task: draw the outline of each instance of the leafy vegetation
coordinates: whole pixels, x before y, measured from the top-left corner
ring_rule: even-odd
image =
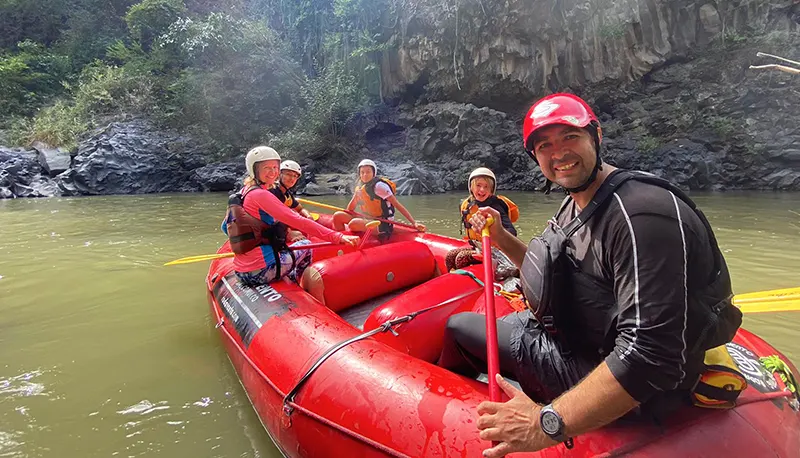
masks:
[[[601,26],[599,29],[599,33],[601,37],[609,39],[616,39],[624,37],[625,35],[627,24],[622,22]]]
[[[657,138],[647,135],[646,135],[637,140],[637,148],[643,153],[649,153],[653,151],[662,146],[662,142]]]
[[[736,131],[737,127],[735,123],[731,118],[718,116],[711,116],[706,120],[707,124],[711,127],[718,136],[723,139],[727,139],[731,137]]]
[[[298,152],[319,151],[342,135],[357,112],[382,98],[379,62],[387,46],[384,23],[396,13],[395,4],[386,0],[305,0],[292,2],[266,0],[7,0],[0,5],[0,130],[7,130],[12,141],[23,144],[39,140],[55,146],[74,147],[80,134],[111,119],[144,116],[164,125],[190,132],[212,145],[222,155],[238,153],[257,143],[269,141]]]

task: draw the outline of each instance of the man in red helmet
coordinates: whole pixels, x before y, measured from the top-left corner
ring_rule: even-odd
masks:
[[[533,104],[523,124],[523,145],[548,179],[570,193],[541,236],[533,239],[528,246],[495,223],[490,229],[493,242],[519,267],[528,311],[512,314],[498,321],[501,373],[518,381],[522,392],[498,376],[499,383],[511,399],[504,403],[484,402],[478,407],[480,438],[499,443],[483,454],[493,458],[517,451],[534,451],[563,442],[571,447],[571,437],[599,428],[634,410],[657,419],[679,406],[694,388],[702,370],[705,351],[730,341],[741,323],[741,312],[731,305],[732,291],[727,267],[706,218],[683,192],[653,175],[618,169],[601,161],[602,131],[598,120],[586,102],[571,94],[552,94]],[[485,371],[486,345],[484,315],[464,313],[449,318],[439,364],[462,373],[473,374]],[[469,221],[480,232],[489,216],[499,220],[496,210],[482,207]]]

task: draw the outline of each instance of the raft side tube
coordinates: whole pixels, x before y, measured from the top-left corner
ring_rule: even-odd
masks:
[[[433,278],[436,272],[434,256],[425,244],[412,241],[404,241],[361,250],[339,257],[315,262],[307,268],[303,274],[300,284],[313,297],[333,311],[338,312],[351,306],[396,290],[419,284]]]

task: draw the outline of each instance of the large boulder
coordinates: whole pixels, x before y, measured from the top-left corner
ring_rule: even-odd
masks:
[[[49,197],[60,194],[56,184],[46,175],[42,175],[43,171],[35,151],[20,149],[10,149],[0,147],[0,198],[33,197]]]
[[[233,161],[208,164],[193,171],[193,180],[198,183],[202,191],[208,192],[231,191],[240,187],[246,174],[244,160],[237,160]]]
[[[340,173],[314,173],[309,175],[310,181],[303,187],[299,189],[299,193],[311,196],[315,196],[341,194],[352,194],[355,182],[352,174]]]
[[[70,167],[71,161],[71,157],[69,152],[60,148],[53,148],[41,142],[34,142],[32,146],[34,150],[38,153],[38,161],[46,173],[53,177],[65,171]]]
[[[198,145],[187,137],[157,129],[151,124],[141,119],[128,122],[116,122],[95,131],[80,144],[71,169],[59,175],[56,179],[59,186],[65,194],[77,195],[126,194],[191,191],[199,191],[204,188],[197,179],[194,170],[206,165],[206,156]]]
[[[395,165],[384,165],[380,166],[386,176],[390,177],[397,186],[397,195],[411,195],[441,193],[445,190],[441,184],[441,172],[435,169],[423,165],[407,162]]]
[[[334,195],[338,193],[337,190],[324,186],[314,183],[308,183],[304,188],[302,192],[303,195],[313,196]]]

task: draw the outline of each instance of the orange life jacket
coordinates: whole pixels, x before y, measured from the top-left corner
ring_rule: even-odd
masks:
[[[478,211],[479,206],[474,198],[470,196],[462,201],[460,208],[462,217],[462,225],[469,239],[474,240],[481,240],[481,235],[472,229],[468,221],[470,217]],[[519,210],[517,205],[507,197],[499,195],[494,195],[490,197],[496,197],[505,203],[508,208],[510,222],[515,223],[519,217]]]
[[[278,222],[271,224],[267,224],[260,219],[247,213],[244,208],[244,201],[247,195],[258,187],[252,187],[229,196],[228,205],[229,215],[226,222],[227,231],[232,251],[236,254],[243,254],[264,245],[272,246],[279,264],[278,252],[287,248],[286,239],[288,228],[285,224]]]
[[[381,177],[379,178],[374,178],[367,183],[357,186],[355,190],[355,198],[356,202],[355,211],[372,217],[381,218],[391,218],[394,214],[394,208],[387,202],[375,194],[375,187],[378,182],[382,182],[390,186],[393,194],[396,194],[396,184],[387,178]]]

